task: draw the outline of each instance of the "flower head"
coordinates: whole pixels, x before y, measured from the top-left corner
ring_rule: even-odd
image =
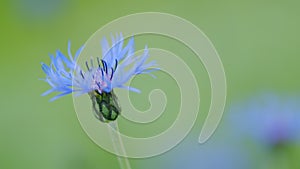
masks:
[[[102,58],[98,57],[85,62],[86,72],[79,66],[76,61],[83,47],[80,48],[73,57],[70,50],[71,46],[69,41],[68,50],[69,59],[58,50],[55,56],[50,55],[51,63],[49,66],[43,63],[42,64],[42,68],[46,75],[45,80],[52,88],[44,93],[43,96],[53,92],[57,92],[61,93],[50,100],[54,100],[60,97],[74,92],[80,95],[82,94],[96,92],[100,94],[104,93],[110,93],[115,88],[124,88],[136,92],[141,92],[137,89],[129,86],[125,86],[125,83],[134,76],[140,74],[149,74],[158,68],[151,68],[156,65],[154,61],[147,63],[146,62],[149,56],[147,47],[145,47],[143,55],[134,56],[134,37],[130,38],[126,46],[124,46],[124,40],[121,33],[114,36],[112,36],[112,45],[109,45],[108,39],[103,38],[101,42],[102,48]]]

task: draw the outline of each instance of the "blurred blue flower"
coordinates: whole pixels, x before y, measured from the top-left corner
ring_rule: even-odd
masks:
[[[86,70],[85,72],[76,62],[78,57],[83,48],[82,46],[76,53],[74,57],[72,55],[70,41],[68,47],[68,51],[69,59],[58,50],[55,56],[50,55],[51,63],[49,66],[43,63],[42,64],[42,68],[46,75],[45,81],[52,87],[51,89],[42,94],[43,96],[53,92],[58,92],[61,93],[51,99],[51,101],[68,94],[74,92],[79,95],[96,91],[100,94],[104,92],[108,93],[112,91],[113,88],[124,88],[136,92],[140,92],[138,89],[124,85],[128,80],[135,75],[142,74],[149,74],[153,76],[151,72],[159,69],[152,67],[157,65],[154,60],[146,64],[149,54],[146,46],[143,54],[139,56],[134,56],[134,39],[132,36],[125,47],[123,47],[124,41],[122,34],[117,34],[116,37],[112,36],[112,45],[110,46],[106,38],[101,41],[102,49],[102,58],[97,58],[95,62],[94,59],[85,62]]]
[[[291,143],[296,143],[300,141],[300,102],[299,98],[293,97],[283,97],[277,96],[273,94],[265,94],[251,99],[247,102],[233,107],[231,111],[233,119],[232,126],[236,130],[239,137],[246,138],[259,143],[268,147],[275,147]]]
[[[212,137],[203,144],[199,144],[197,141],[198,135],[193,135],[195,136],[185,138],[180,144],[170,151],[163,155],[159,157],[159,160],[164,162],[164,166],[160,168],[185,169],[183,168],[190,169],[248,169],[253,168],[248,160],[249,158],[247,154],[242,151],[240,146],[233,139],[228,131],[228,126],[224,123],[220,123],[218,128]]]

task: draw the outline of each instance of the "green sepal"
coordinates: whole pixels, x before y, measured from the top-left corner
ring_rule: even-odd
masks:
[[[104,92],[100,93],[97,91],[95,91],[88,94],[90,95],[93,105],[94,114],[96,118],[103,122],[108,122],[116,120],[117,118],[120,114],[121,110],[119,104],[118,106],[118,101],[116,96],[113,91],[112,91],[108,93]]]

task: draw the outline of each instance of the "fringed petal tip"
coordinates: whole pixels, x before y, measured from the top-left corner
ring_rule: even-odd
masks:
[[[133,92],[140,93],[142,92],[138,89],[133,87],[127,86],[121,86],[120,88],[126,89]]]
[[[68,94],[72,93],[72,91],[68,91],[66,92],[65,92],[55,96],[49,100],[51,102],[59,98]]]
[[[53,89],[48,90],[45,92],[41,94],[41,96],[45,96],[55,91],[55,89],[51,88]]]

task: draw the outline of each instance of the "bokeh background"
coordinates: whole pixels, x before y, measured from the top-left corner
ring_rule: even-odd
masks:
[[[12,168],[75,169],[118,168],[118,163],[115,156],[101,149],[90,140],[81,128],[75,113],[71,95],[49,103],[51,96],[41,97],[40,95],[49,88],[47,84],[40,80],[44,75],[40,67],[40,62],[50,63],[48,55],[60,49],[63,53],[67,53],[67,41],[72,40],[73,51],[80,47],[94,32],[107,23],[122,16],[139,12],[153,11],[170,13],[189,20],[203,31],[210,39],[215,46],[223,62],[226,73],[228,86],[227,105],[223,120],[217,131],[207,143],[199,146],[197,139],[208,109],[210,101],[210,85],[206,71],[194,54],[178,42],[168,38],[148,35],[136,38],[141,48],[146,42],[149,47],[157,47],[171,51],[183,58],[197,76],[202,101],[199,116],[190,134],[177,147],[166,153],[155,157],[144,159],[129,159],[133,168],[250,168],[299,168],[298,160],[300,156],[300,142],[295,138],[292,143],[283,139],[282,144],[268,145],[252,138],[251,134],[240,135],[235,129],[242,128],[246,121],[255,126],[259,123],[260,118],[247,118],[245,114],[251,112],[265,112],[278,110],[282,113],[292,112],[293,116],[291,123],[300,123],[300,119],[295,114],[300,114],[299,89],[300,84],[299,75],[300,13],[299,8],[300,2],[295,0],[265,1],[240,1],[236,0],[220,1],[160,1],[156,0],[148,1],[126,1],[32,0],[2,0],[0,4],[0,18],[1,24],[0,33],[1,71],[0,122],[0,168]],[[144,91],[142,95],[132,94],[132,99],[135,106],[141,110],[149,108],[147,96],[151,88],[162,87],[165,91],[168,98],[166,113],[161,120],[139,128],[133,124],[123,125],[122,131],[131,135],[140,136],[155,134],[159,131],[163,131],[174,119],[178,110],[179,94],[175,81],[170,78],[168,83],[161,84],[159,79],[169,79],[163,73],[157,72],[158,79],[150,83],[145,83],[144,78],[136,78],[133,82]],[[279,99],[271,108],[266,110],[265,106],[252,101],[257,97],[261,98],[266,92]],[[231,122],[237,113],[239,123]],[[297,127],[292,132],[299,135]],[[255,128],[259,132],[263,132],[262,128]],[[239,110],[233,109],[238,104]],[[292,109],[286,108],[291,104]],[[262,97],[266,100],[271,97]],[[272,123],[269,119],[265,121]]]

